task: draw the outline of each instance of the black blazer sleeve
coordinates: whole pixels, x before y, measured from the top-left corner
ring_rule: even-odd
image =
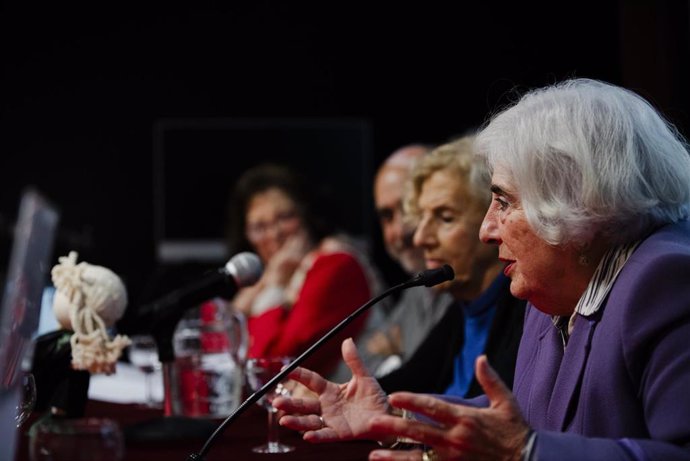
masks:
[[[441,393],[447,386],[452,375],[453,367],[453,359],[462,344],[462,311],[459,305],[453,304],[446,310],[446,314],[440,319],[415,352],[402,366],[379,379],[379,383],[386,393],[402,391],[429,393]]]
[[[518,348],[522,334],[526,302],[513,297],[509,291],[509,281],[502,296],[498,300],[497,311],[492,324],[486,346],[484,351],[490,364],[496,371],[508,388],[512,390]],[[472,381],[465,397],[469,398],[484,394],[475,376]]]

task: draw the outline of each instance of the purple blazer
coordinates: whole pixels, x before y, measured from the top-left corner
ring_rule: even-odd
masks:
[[[565,352],[550,317],[528,304],[516,367],[514,393],[527,421],[538,432],[536,460],[690,460],[690,224],[685,221],[660,228],[643,241],[625,265],[600,310],[591,316],[577,318]]]

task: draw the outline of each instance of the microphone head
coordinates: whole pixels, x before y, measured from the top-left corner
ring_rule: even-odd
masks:
[[[256,254],[249,252],[242,252],[232,257],[225,265],[225,271],[233,277],[236,283],[238,288],[246,287],[252,285],[258,281],[263,272],[263,266],[260,259]]]
[[[455,276],[454,271],[451,266],[446,264],[439,268],[426,270],[419,273],[413,280],[415,286],[423,285],[427,287],[431,287],[446,281],[453,280]]]

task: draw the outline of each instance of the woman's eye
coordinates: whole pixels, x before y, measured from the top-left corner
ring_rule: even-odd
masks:
[[[501,211],[505,211],[508,208],[509,204],[508,202],[503,199],[499,197],[495,197],[494,200],[498,205],[498,207]]]

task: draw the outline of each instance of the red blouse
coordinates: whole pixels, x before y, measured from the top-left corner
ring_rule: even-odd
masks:
[[[289,310],[280,305],[272,308],[257,316],[250,318],[248,323],[250,338],[249,357],[262,357],[287,355],[294,357],[303,352],[324,334],[368,300],[372,295],[364,270],[359,263],[352,255],[340,252],[321,255],[316,258],[311,268],[307,271],[305,279],[296,300]],[[340,344],[346,338],[356,336],[363,328],[366,317],[366,313],[353,321],[341,332],[325,344],[302,365],[321,374],[329,374],[340,359]]]

